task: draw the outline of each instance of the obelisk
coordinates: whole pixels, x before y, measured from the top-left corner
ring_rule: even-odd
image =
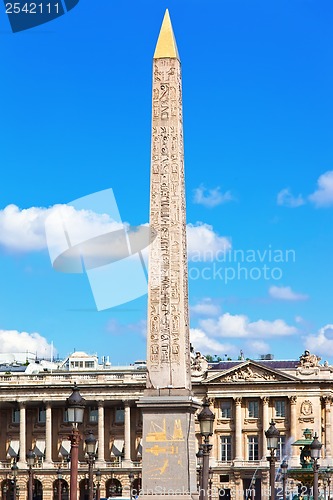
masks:
[[[194,413],[198,406],[192,399],[191,384],[188,305],[188,288],[184,167],[181,66],[175,39],[168,11],[166,11],[155,50],[153,65],[152,128],[150,203],[150,225],[156,236],[150,246],[148,290],[147,361],[147,387],[139,405],[143,411],[142,494],[155,498],[166,494],[185,499],[196,497],[196,471]]]

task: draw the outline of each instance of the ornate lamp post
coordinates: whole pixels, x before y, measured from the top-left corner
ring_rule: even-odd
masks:
[[[328,489],[328,500],[330,500],[330,489],[331,479],[332,469],[328,466],[326,470],[327,483]]]
[[[283,500],[286,500],[286,484],[288,469],[288,462],[284,459],[281,464],[282,481],[283,483]]]
[[[96,500],[100,500],[100,490],[101,476],[102,474],[99,468],[96,472],[96,484],[97,482],[96,491]]]
[[[89,474],[88,472],[89,480],[89,500],[93,500],[94,493],[93,476],[93,468],[95,457],[96,443],[96,439],[93,434],[90,430],[88,436],[85,440],[86,447],[86,451],[88,455],[88,464],[89,470],[88,468]]]
[[[132,471],[131,471],[128,476],[130,481],[130,499],[132,500],[133,498],[133,485],[134,475]]]
[[[322,443],[318,440],[318,436],[315,432],[314,438],[310,446],[311,456],[313,463],[313,496],[314,500],[318,500],[319,493],[318,488],[318,475],[319,467],[318,460],[320,457],[321,453]]]
[[[200,434],[204,439],[204,443],[200,446],[202,446],[202,454],[203,452],[202,463],[201,485],[200,492],[200,500],[207,499],[208,486],[209,478],[209,457],[212,446],[209,442],[209,438],[213,433],[213,425],[215,416],[209,408],[209,403],[206,399],[203,404],[203,408],[199,414],[198,418],[200,426]]]
[[[17,494],[17,481],[18,467],[15,461],[13,465],[11,468],[11,469],[13,476],[13,500],[16,500]]]
[[[62,498],[62,471],[60,467],[59,467],[57,471],[58,489],[58,500],[61,500]]]
[[[213,478],[213,471],[212,467],[209,467],[209,500],[212,500],[212,486],[213,480],[212,482]]]
[[[275,500],[275,464],[276,460],[275,451],[278,447],[278,441],[280,436],[280,432],[276,429],[274,420],[271,420],[270,427],[265,433],[267,441],[267,447],[270,452],[270,456],[267,458],[270,464],[270,500]]]
[[[70,481],[70,500],[77,500],[77,487],[78,465],[78,448],[80,440],[80,436],[78,428],[78,425],[82,423],[84,414],[85,401],[80,394],[78,388],[75,382],[72,394],[70,396],[67,400],[67,418],[69,423],[72,423],[72,432],[70,436],[71,446],[70,456],[71,458]]]
[[[28,467],[29,467],[28,472],[29,476],[28,485],[28,500],[33,500],[33,476],[34,476],[32,468],[35,462],[35,453],[31,449],[27,452],[26,457],[26,459]]]
[[[197,462],[197,470],[198,476],[197,480],[198,486],[198,490],[201,490],[202,486],[202,471],[203,453],[203,446],[201,445],[199,445],[199,449],[197,453],[196,452]]]

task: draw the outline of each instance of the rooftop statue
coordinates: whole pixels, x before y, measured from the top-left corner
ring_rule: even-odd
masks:
[[[300,357],[299,366],[306,368],[310,368],[317,367],[321,359],[322,358],[315,355],[316,354],[311,354],[310,351],[306,350],[305,349],[304,354],[303,353]]]

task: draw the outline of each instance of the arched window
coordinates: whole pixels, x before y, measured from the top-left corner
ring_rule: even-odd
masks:
[[[35,479],[33,485],[33,500],[43,500],[43,487],[41,481],[40,481],[37,479]]]
[[[13,500],[14,498],[14,482],[11,480],[8,479],[3,481],[2,480],[1,487],[2,500]]]
[[[114,478],[107,480],[106,483],[106,496],[107,498],[112,497],[117,497],[122,496],[122,485],[120,481]]]
[[[137,498],[139,495],[141,488],[141,478],[137,478],[133,480],[132,487],[132,498]]]
[[[59,480],[58,479],[53,482],[53,500],[68,500],[69,498],[69,486],[67,482],[63,479]],[[61,493],[59,495],[59,481],[60,483],[60,491]]]
[[[89,500],[89,480],[87,479],[82,479],[79,484],[79,500]]]

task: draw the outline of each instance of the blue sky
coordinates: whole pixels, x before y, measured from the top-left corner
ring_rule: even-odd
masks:
[[[59,274],[52,269],[44,235],[44,220],[53,207],[112,187],[122,220],[135,225],[148,223],[149,195],[151,97],[151,66],[154,49],[165,9],[169,9],[182,62],[187,210],[190,244],[190,296],[192,339],[195,347],[203,352],[236,358],[242,348],[246,357],[257,358],[260,354],[273,353],[276,358],[297,358],[306,348],[333,362],[332,289],[333,276],[332,237],[333,207],[333,31],[333,3],[328,0],[176,0],[142,1],[83,0],[67,14],[42,26],[13,35],[3,7],[0,11],[1,67],[0,159],[1,171],[0,196],[0,351],[27,350],[49,353],[51,341],[61,358],[74,349],[110,356],[114,365],[145,358],[146,296],[114,308],[97,311],[86,274]],[[295,257],[285,263],[286,249]],[[226,247],[230,262],[222,262]]]

